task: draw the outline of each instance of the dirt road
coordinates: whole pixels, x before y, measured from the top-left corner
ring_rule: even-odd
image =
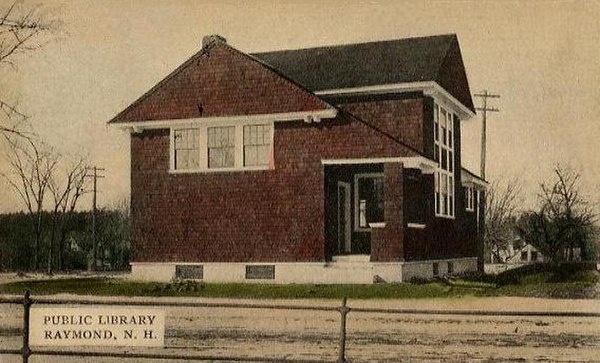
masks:
[[[351,312],[348,316],[348,345],[347,356],[350,362],[520,362],[525,361],[560,362],[600,362],[600,318],[567,318],[459,316],[449,315],[391,315]],[[255,357],[312,359],[334,362],[337,357],[339,325],[339,312],[329,312],[232,309],[228,308],[166,308],[166,348],[145,351],[165,353],[190,353],[207,355]],[[480,310],[503,311],[511,310],[600,312],[600,300],[561,300],[510,298],[461,299],[349,301],[349,307]],[[20,328],[22,309],[17,306],[0,305],[0,347],[17,348],[20,344]],[[303,300],[299,301],[272,301],[268,303],[336,306],[339,301]],[[81,358],[75,359],[37,357],[33,356],[29,362],[83,362]],[[90,362],[124,362],[124,359],[86,359]],[[0,356],[0,362],[20,362],[19,357]],[[207,300],[181,298],[177,301],[203,301]],[[210,299],[211,302],[233,302],[230,300]],[[251,303],[267,303],[262,301],[244,301]]]

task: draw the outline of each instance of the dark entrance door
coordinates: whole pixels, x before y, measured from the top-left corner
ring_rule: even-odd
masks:
[[[352,252],[352,245],[351,238],[352,240],[351,219],[351,187],[350,183],[339,181],[337,187],[337,202],[338,200],[337,210],[338,252],[340,254],[348,254]]]

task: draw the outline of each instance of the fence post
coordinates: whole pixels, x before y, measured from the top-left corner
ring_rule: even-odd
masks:
[[[337,363],[346,363],[346,323],[347,315],[350,310],[347,306],[347,299],[345,296],[342,301],[342,305],[339,309],[341,315],[340,328],[339,352],[339,355]]]
[[[28,289],[25,293],[23,302],[24,312],[23,336],[22,359],[23,363],[28,363],[29,356],[31,355],[31,350],[29,344],[30,317],[30,309],[32,304],[32,300],[30,298],[30,292]]]

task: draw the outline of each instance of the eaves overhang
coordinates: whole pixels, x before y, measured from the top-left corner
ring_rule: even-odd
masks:
[[[204,117],[180,119],[171,119],[123,122],[109,123],[110,126],[124,130],[128,130],[136,133],[144,130],[174,128],[172,127],[192,126],[205,123],[217,124],[221,122],[226,123],[232,123],[246,121],[280,122],[299,121],[303,121],[307,123],[317,123],[324,119],[331,119],[337,117],[338,109],[330,108],[332,109],[282,113],[243,115]]]
[[[438,102],[458,115],[461,120],[466,120],[476,116],[473,111],[459,101],[435,81],[424,81],[422,82],[413,82],[386,84],[370,86],[321,90],[313,92],[318,96],[332,96],[345,95],[352,96],[359,95],[382,94],[396,93],[415,92],[423,92],[423,94],[433,98]]]

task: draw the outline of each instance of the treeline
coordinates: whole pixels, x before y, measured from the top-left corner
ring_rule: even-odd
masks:
[[[124,270],[128,268],[130,253],[129,215],[125,209],[110,210],[99,209],[95,217],[96,262],[94,265],[94,236],[92,232],[92,211],[55,213],[43,211],[39,214],[23,213],[0,214],[0,271],[42,271],[50,273],[61,271],[92,269],[103,270]],[[38,224],[41,228],[39,237],[35,236]]]
[[[486,193],[484,237],[487,256],[494,256],[494,260],[504,263],[517,255],[525,244],[530,244],[542,253],[546,261],[557,263],[580,261],[598,261],[598,251],[599,233],[597,207],[590,197],[584,194],[580,185],[580,173],[568,166],[557,165],[554,169],[553,174],[548,180],[540,184],[537,206],[530,210],[519,210],[521,197],[518,181],[514,180],[504,185],[493,183]]]

